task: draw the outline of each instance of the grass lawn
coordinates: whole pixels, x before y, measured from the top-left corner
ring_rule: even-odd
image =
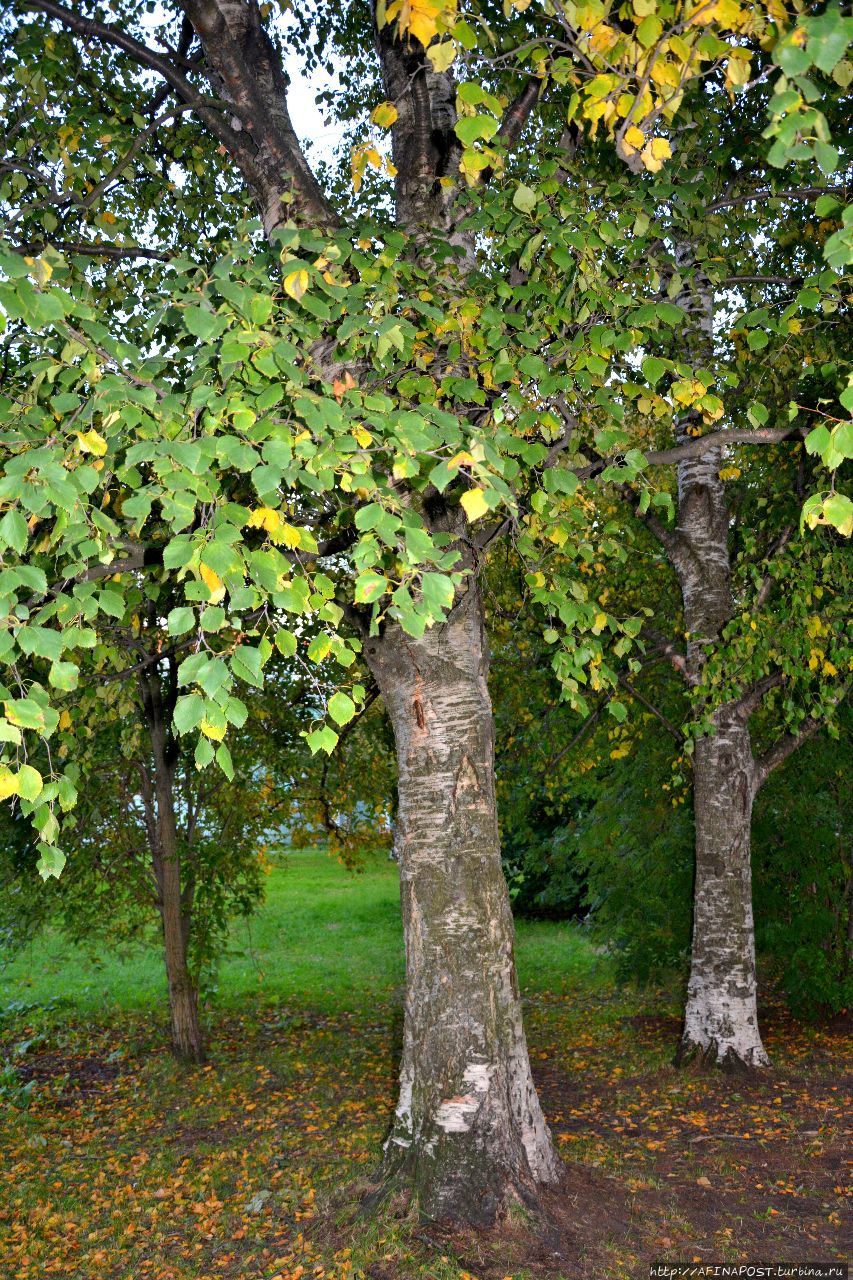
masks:
[[[296,851],[282,858],[269,875],[265,905],[251,921],[236,923],[230,951],[219,970],[208,1000],[218,1009],[244,1009],[247,1001],[284,1002],[305,1010],[356,1011],[375,999],[390,1000],[404,979],[404,966],[397,866],[385,856],[376,856],[358,873],[349,872],[322,851]],[[53,998],[70,1003],[79,1015],[103,1014],[152,1009],[164,1004],[166,993],[163,963],[155,942],[149,947],[131,946],[125,954],[82,951],[54,936],[38,941],[0,972],[0,1006],[13,999],[41,1005]],[[569,990],[577,977],[596,968],[592,952],[579,933],[561,924],[521,921],[519,925],[521,981],[535,989]]]
[[[95,959],[53,937],[39,940],[0,975],[0,1280],[360,1280],[483,1280],[647,1276],[649,1260],[813,1261],[843,1256],[844,1124],[852,1099],[842,1071],[843,1027],[800,1027],[773,1006],[766,1012],[766,1042],[780,1069],[766,1079],[737,1081],[678,1073],[668,1064],[678,1031],[676,1008],[661,995],[618,992],[608,963],[571,924],[520,921],[517,951],[532,1056],[543,1103],[567,1162],[566,1183],[551,1200],[560,1239],[546,1248],[509,1223],[478,1239],[421,1225],[393,1206],[372,1223],[355,1215],[359,1188],[368,1181],[393,1109],[401,1017],[402,949],[396,867],[382,857],[354,876],[319,851],[289,854],[270,875],[267,902],[248,931],[240,925],[206,1004],[212,1059],[205,1069],[185,1073],[166,1051],[165,983],[156,946]]]

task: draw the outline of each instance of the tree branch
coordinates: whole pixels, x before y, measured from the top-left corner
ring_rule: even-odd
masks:
[[[811,718],[806,719],[797,733],[783,735],[760,757],[756,760],[753,774],[755,792],[763,786],[770,774],[822,727],[822,722]]]
[[[712,450],[730,444],[776,444],[792,438],[803,437],[808,429],[798,426],[779,428],[726,428],[715,431],[668,449],[647,451],[644,455],[648,466],[674,465],[691,458],[699,457]],[[578,479],[596,478],[607,466],[618,465],[618,458],[601,457],[588,466],[577,471]]]
[[[118,48],[129,55],[137,64],[156,72],[167,81],[183,101],[197,109],[200,117],[243,168],[247,166],[254,171],[254,166],[240,137],[222,118],[221,111],[210,108],[188,79],[169,59],[128,34],[117,25],[86,18],[54,0],[21,0],[25,9],[45,14],[85,40],[94,38]],[[247,180],[252,180],[246,172]]]
[[[623,674],[619,674],[618,679],[620,686],[624,688],[628,694],[646,708],[651,714],[655,716],[680,745],[684,744],[684,735],[649,699],[633,686]]]
[[[234,106],[256,151],[252,161],[255,177],[249,179],[258,199],[264,230],[268,235],[294,214],[302,221],[319,226],[332,226],[337,219],[306,159],[290,119],[286,101],[287,81],[277,54],[263,26],[257,0],[236,4],[222,0],[182,0],[182,5],[201,42],[209,70],[224,88],[226,100]],[[243,168],[243,159],[249,148],[241,141],[238,150],[229,147],[236,162]]]
[[[842,187],[803,187],[803,188],[775,191],[768,189],[748,193],[738,196],[720,200],[706,206],[706,213],[715,213],[724,209],[759,201],[765,201],[773,199],[805,199],[821,194],[844,195],[846,189]]]

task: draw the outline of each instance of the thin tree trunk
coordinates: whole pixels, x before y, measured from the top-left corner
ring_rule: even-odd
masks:
[[[676,1060],[680,1065],[694,1061],[731,1069],[764,1067],[770,1064],[758,1029],[750,848],[752,810],[755,791],[753,759],[748,727],[741,718],[721,713],[715,717],[715,734],[698,739],[694,753],[694,804],[696,835],[696,858],[692,952],[683,1034]]]
[[[153,758],[155,814],[153,829],[149,826],[152,859],[158,891],[158,900],[164,943],[164,954],[168,983],[172,1052],[181,1061],[199,1063],[204,1061],[204,1042],[199,1015],[197,986],[192,977],[188,961],[188,949],[191,921],[182,896],[180,853],[174,799],[175,743],[167,723],[170,712],[171,695],[165,704],[158,674],[146,671],[140,675],[140,687]]]
[[[733,704],[719,707],[711,717],[712,729],[697,739],[693,759],[694,785],[695,865],[693,940],[684,1027],[676,1063],[696,1062],[746,1069],[769,1065],[758,1027],[750,844],[752,805],[759,784],[744,707]],[[689,685],[701,683],[703,665],[734,610],[728,540],[729,518],[724,485],[719,475],[723,455],[718,448],[678,464],[678,511],[676,531],[663,534],[663,544],[680,579],[687,646],[685,674]],[[687,357],[698,367],[713,364],[713,292],[699,271],[678,302],[692,318],[682,337]],[[689,414],[677,426],[678,444],[688,443]],[[690,245],[678,248],[688,270],[696,266]]]
[[[694,752],[695,883],[693,937],[684,1030],[676,1061],[749,1069],[769,1065],[758,1027],[754,932],[751,885],[751,822],[753,801],[758,785],[746,713],[734,705],[720,707],[712,717],[712,731],[698,738]],[[718,476],[722,461],[719,450],[678,464],[678,524],[672,550],[682,592],[687,643],[687,680],[697,684],[709,647],[715,643],[733,611],[728,544],[728,514],[723,483]]]
[[[488,660],[479,588],[475,576],[448,621],[415,640],[392,624],[364,646],[367,660],[381,690],[394,728],[399,772],[399,807],[395,845],[399,856],[407,973],[404,1037],[399,1100],[384,1159],[382,1187],[409,1186],[423,1215],[487,1223],[513,1202],[536,1206],[536,1185],[558,1180],[560,1164],[532,1082],[513,955],[514,929],[500,855],[493,768],[494,732],[487,682]]]
[[[198,1005],[198,989],[192,978],[187,961],[188,927],[182,909],[180,863],[176,857],[163,855],[156,864],[168,986],[172,1047],[175,1057],[185,1062],[202,1063],[205,1057]]]

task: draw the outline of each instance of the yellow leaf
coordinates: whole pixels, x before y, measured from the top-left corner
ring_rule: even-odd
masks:
[[[366,448],[371,444],[373,438],[370,432],[366,430],[363,426],[359,425],[352,430],[352,434],[361,447]]]
[[[299,529],[289,523],[282,521],[280,527],[275,532],[271,532],[271,537],[274,542],[284,545],[291,549],[299,547],[301,542],[301,534]]]
[[[651,172],[657,172],[662,168],[664,160],[670,158],[672,154],[670,143],[667,139],[660,137],[655,137],[642,149],[641,157],[645,168]]]
[[[489,511],[489,507],[485,500],[484,490],[477,488],[466,491],[460,500],[469,522],[473,522]]]
[[[589,43],[592,49],[596,52],[600,53],[605,52],[611,48],[618,42],[619,36],[617,31],[606,23],[602,22],[595,27],[590,36]]]
[[[392,103],[388,102],[384,102],[375,108],[371,115],[372,122],[381,128],[388,128],[395,123],[398,118],[398,112],[397,107]]]
[[[750,61],[740,58],[733,57],[728,60],[726,68],[726,87],[739,86],[747,84],[750,79],[751,69]]]
[[[272,509],[265,507],[261,507],[253,511],[246,522],[248,527],[263,528],[266,532],[273,534],[277,532],[281,524],[281,518],[278,512]]]
[[[70,714],[67,710],[63,710],[60,715],[58,724],[59,730],[65,730],[71,727],[72,722]]]
[[[207,737],[216,741],[220,741],[224,739],[227,727],[226,724],[213,724],[205,718],[201,721],[200,728],[202,733]]]
[[[201,579],[205,584],[210,592],[210,602],[216,604],[220,602],[225,596],[225,588],[221,579],[217,573],[208,566],[202,563],[199,570]]]
[[[833,663],[828,660],[825,660],[822,668],[822,674],[825,676],[834,676],[838,674],[837,669]]]
[[[625,132],[623,142],[624,140],[625,149],[631,153],[639,151],[645,144],[645,135],[642,130],[635,125],[631,125]]]
[[[14,774],[5,766],[0,766],[0,801],[4,800],[13,795],[18,795],[18,777]]]
[[[32,267],[32,273],[42,286],[49,281],[53,273],[53,267],[44,257],[40,257],[34,260],[29,260]]]
[[[76,432],[80,448],[82,452],[92,453],[97,457],[103,456],[107,451],[107,444],[103,437],[94,429],[90,429],[87,433]]]
[[[309,283],[308,271],[304,268],[300,268],[287,275],[284,280],[284,287],[287,294],[295,300],[299,301],[308,289]]]
[[[456,0],[392,0],[386,11],[386,23],[391,23],[396,17],[399,36],[409,35],[426,47],[438,32],[439,24],[446,26],[453,21],[457,8]]]
[[[430,46],[427,51],[427,55],[435,72],[440,74],[448,70],[456,56],[456,47],[453,41],[448,40]]]

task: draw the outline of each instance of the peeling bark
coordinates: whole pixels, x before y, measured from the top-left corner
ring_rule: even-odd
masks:
[[[693,756],[695,847],[694,913],[690,971],[683,1034],[675,1061],[747,1069],[769,1065],[758,1026],[750,845],[752,806],[760,781],[753,756],[746,705],[742,702],[722,706],[713,713],[711,732],[697,738]],[[688,685],[699,685],[706,656],[734,612],[728,539],[729,517],[724,485],[719,474],[722,463],[721,446],[694,454],[688,430],[694,419],[689,413],[676,427],[677,450],[682,450],[677,467],[678,502],[676,530],[655,530],[678,576],[682,596],[686,642],[683,673]],[[682,337],[686,356],[697,368],[712,364],[714,303],[711,285],[697,268],[691,245],[677,245],[676,262],[693,278],[678,301],[691,320]]]
[[[416,640],[393,625],[365,643],[366,658],[382,692],[394,728],[399,772],[399,807],[396,846],[400,863],[407,974],[404,1037],[399,1100],[384,1159],[382,1187],[407,1186],[424,1215],[479,1223],[490,1222],[515,1200],[535,1209],[537,1184],[556,1182],[560,1164],[533,1085],[523,1027],[513,951],[514,927],[500,857],[494,778],[494,730],[487,682],[488,656],[479,586],[472,574],[466,593],[447,621]]]
[[[681,1063],[699,1059],[705,1064],[748,1069],[769,1065],[758,1026],[753,915],[752,911],[750,835],[753,800],[758,787],[747,716],[738,706],[723,706],[712,716],[713,732],[697,739],[693,757],[695,844],[695,876],[693,936],[684,1029],[676,1060]],[[670,551],[681,585],[687,641],[686,674],[689,683],[698,683],[707,652],[733,613],[728,537],[728,516],[724,486],[718,475],[723,461],[719,449],[706,454],[684,460],[678,466],[678,525]]]
[[[756,788],[749,730],[741,717],[723,712],[715,716],[715,734],[698,740],[694,754],[694,804],[696,835],[696,868],[691,965],[683,1033],[676,1060],[681,1064],[697,1061],[730,1069],[767,1067],[769,1063],[758,1028],[750,847],[752,808]]]

